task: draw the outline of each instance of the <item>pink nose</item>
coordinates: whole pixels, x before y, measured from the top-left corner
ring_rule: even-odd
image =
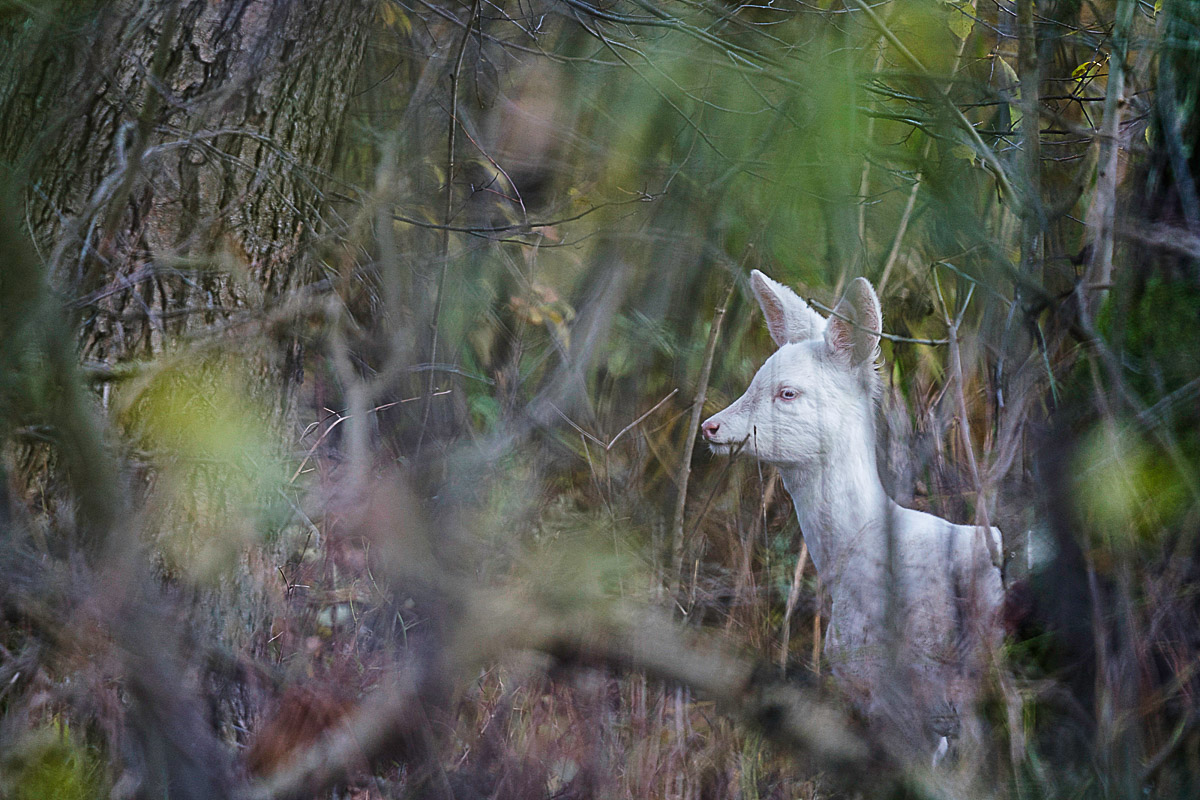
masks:
[[[720,423],[710,420],[703,423],[701,427],[704,435],[706,439],[711,440],[715,437],[720,427]]]

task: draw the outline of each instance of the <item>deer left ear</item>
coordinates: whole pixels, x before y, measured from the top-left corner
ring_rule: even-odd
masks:
[[[826,346],[832,354],[853,366],[866,362],[873,363],[878,358],[880,337],[882,330],[882,313],[875,291],[865,278],[860,277],[854,280],[828,320],[825,332]]]

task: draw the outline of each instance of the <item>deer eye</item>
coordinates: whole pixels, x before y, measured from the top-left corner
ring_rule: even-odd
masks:
[[[791,387],[784,387],[779,390],[778,397],[787,401],[795,400],[799,395],[799,391]]]

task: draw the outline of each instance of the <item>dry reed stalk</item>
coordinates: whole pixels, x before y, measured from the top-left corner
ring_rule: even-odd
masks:
[[[818,576],[816,595],[817,600],[816,607],[816,612],[813,617],[813,636],[812,661],[814,674],[820,675],[821,631],[821,609],[823,586],[819,574]]]
[[[780,668],[786,668],[789,649],[790,631],[790,622],[798,601],[801,580],[808,560],[808,554],[807,543],[802,541],[802,547],[793,576],[792,583],[786,603],[784,618],[782,624],[782,635],[780,657]]]
[[[755,543],[766,527],[766,517],[767,509],[772,503],[780,481],[778,473],[773,472],[761,494],[761,500],[753,531],[741,541],[742,551],[742,559],[733,592],[733,608],[741,607],[743,594],[748,588],[752,597],[754,592],[752,565],[752,559]],[[725,626],[725,633],[731,632],[735,618],[731,610]]]

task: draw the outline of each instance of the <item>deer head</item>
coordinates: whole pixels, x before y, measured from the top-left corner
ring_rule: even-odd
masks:
[[[701,431],[715,453],[740,449],[768,463],[783,465],[807,465],[866,445],[873,455],[873,405],[878,383],[875,362],[878,356],[882,318],[879,302],[868,280],[856,278],[827,321],[794,292],[756,270],[751,273],[751,286],[765,316],[768,329],[779,349],[761,366],[745,393],[730,406],[702,423]]]

